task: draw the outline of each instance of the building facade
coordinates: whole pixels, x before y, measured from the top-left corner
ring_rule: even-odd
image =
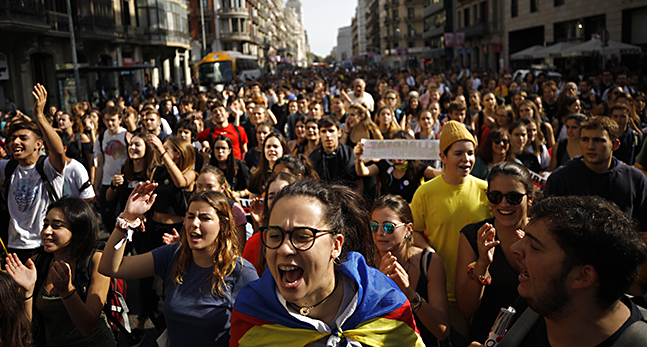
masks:
[[[190,72],[188,64],[190,44],[186,1],[182,0],[137,1],[133,0],[114,1],[110,0],[71,0],[71,10],[75,35],[77,57],[80,76],[80,96],[76,92],[76,82],[73,72],[73,58],[66,1],[16,0],[0,0],[0,31],[3,35],[3,44],[0,48],[0,64],[4,64],[6,74],[0,74],[0,108],[4,108],[4,98],[8,97],[26,110],[33,108],[32,86],[37,83],[44,84],[48,91],[48,103],[67,110],[77,100],[89,100],[96,103],[101,99],[128,95],[135,88],[142,88],[148,85],[156,86],[165,81],[173,81],[181,85],[191,84]]]
[[[502,49],[505,41],[505,29],[503,15],[503,5],[508,1],[498,0],[460,0],[455,3],[455,14],[456,34],[454,38],[454,44],[456,55],[455,61],[459,67],[481,70],[486,69],[494,71],[505,66]]]
[[[609,34],[610,40],[641,46],[644,51],[647,47],[647,32],[644,27],[647,22],[647,0],[552,0],[548,1],[528,0],[511,0],[504,3],[503,14],[507,34],[504,36],[503,55],[507,67],[511,54],[533,45],[543,45],[547,46],[555,43],[564,42],[580,43],[589,40],[594,35],[599,35],[606,29]]]
[[[338,62],[350,61],[350,60],[353,55],[353,31],[351,26],[343,27],[338,29],[336,52],[335,60]]]
[[[422,55],[426,63],[439,68],[445,68],[452,63],[454,55],[454,51],[453,47],[446,47],[445,42],[445,33],[454,34],[453,0],[430,0],[431,3],[423,8],[423,32],[422,36],[426,46],[430,49]]]
[[[300,0],[288,0],[284,6],[282,0],[189,0],[190,13],[189,18],[191,28],[192,46],[191,58],[194,63],[198,62],[208,53],[221,50],[231,50],[258,57],[260,65],[269,70],[282,62],[301,66],[307,66],[307,54],[309,50],[306,33],[303,27],[303,15]]]
[[[385,10],[379,24],[383,26],[381,39],[382,57],[383,63],[395,69],[403,68],[409,66],[419,66],[423,55],[431,49],[426,45],[422,35],[423,31],[423,8],[429,4],[429,0],[384,0],[381,7]]]

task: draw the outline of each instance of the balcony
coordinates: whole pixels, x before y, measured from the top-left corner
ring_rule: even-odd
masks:
[[[485,22],[481,22],[474,25],[460,29],[459,31],[464,32],[465,34],[465,38],[467,39],[481,37],[485,36],[490,34],[490,28],[489,23]]]
[[[427,0],[404,0],[405,4],[408,5],[421,3],[419,4],[429,4],[429,1]]]
[[[53,31],[60,32],[69,33],[69,19],[67,14],[58,12],[50,11],[46,11],[47,22],[48,22],[51,30]]]
[[[385,39],[388,42],[398,41],[402,38],[401,37],[399,34],[397,35],[386,36]]]
[[[244,32],[225,32],[221,31],[220,36],[221,40],[226,41],[252,41],[252,37],[251,37],[250,33]]]
[[[229,7],[227,8],[220,8],[219,11],[220,16],[225,17],[249,17],[249,12],[247,8],[239,7],[235,7],[233,8]]]
[[[391,25],[400,23],[400,18],[398,17],[394,17],[396,18],[386,18],[385,21],[385,26],[389,26]]]
[[[404,18],[404,21],[408,23],[416,22],[418,21],[422,21],[422,16],[418,15],[414,15],[416,16],[408,16]]]
[[[387,10],[391,7],[398,7],[400,3],[399,0],[387,0],[387,1],[384,5],[385,10]]]
[[[409,39],[417,39],[422,38],[422,34],[417,32],[411,32],[413,33],[409,33],[405,36]]]
[[[38,0],[0,0],[0,28],[12,27],[23,32],[43,32],[49,30],[49,27],[46,16],[46,12],[42,1]]]
[[[86,14],[77,16],[76,27],[77,25],[76,32],[79,37],[89,37],[102,39],[111,39],[115,37],[115,20],[114,15],[109,15],[107,16]]]

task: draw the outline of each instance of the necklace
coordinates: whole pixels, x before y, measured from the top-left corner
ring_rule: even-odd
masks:
[[[312,306],[307,306],[301,307],[291,302],[287,302],[291,305],[299,309],[299,313],[303,316],[308,316],[311,310],[321,304],[325,301],[335,292],[339,282],[337,278],[337,275],[335,273],[335,285],[333,291],[323,299],[314,305]]]

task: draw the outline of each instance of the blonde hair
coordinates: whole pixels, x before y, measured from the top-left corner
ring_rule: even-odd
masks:
[[[193,146],[187,141],[182,138],[177,136],[173,136],[165,140],[170,143],[175,151],[181,154],[180,160],[177,166],[182,173],[187,171],[192,168],[195,163],[195,151]]]

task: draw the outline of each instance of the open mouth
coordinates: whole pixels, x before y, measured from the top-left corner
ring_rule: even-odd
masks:
[[[202,239],[203,236],[202,235],[195,232],[191,232],[190,231],[189,236],[191,240],[191,241],[196,242]]]
[[[499,214],[506,216],[512,215],[515,211],[499,210],[498,209]]]
[[[525,281],[529,279],[530,278],[528,272],[524,270],[518,276],[520,281]]]
[[[302,268],[295,266],[289,266],[279,265],[278,268],[281,280],[284,285],[291,286],[296,285],[303,276],[304,272]]]

